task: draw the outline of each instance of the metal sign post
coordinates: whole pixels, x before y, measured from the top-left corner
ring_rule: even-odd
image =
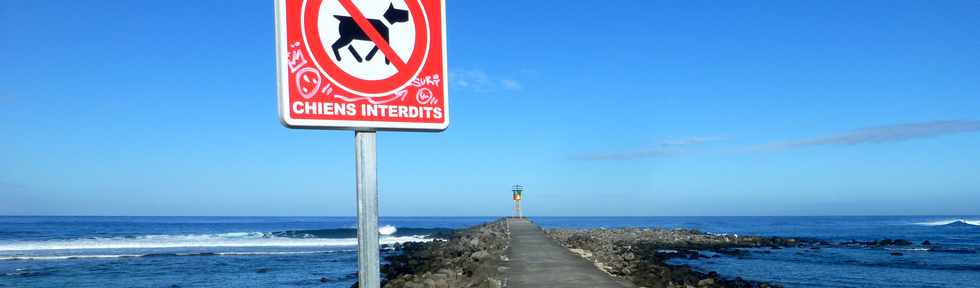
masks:
[[[380,287],[379,264],[380,266],[379,247],[378,218],[377,164],[376,159],[376,131],[355,131],[355,147],[357,206],[358,267],[359,288],[375,288]]]
[[[445,0],[398,0],[376,1],[334,0],[276,0],[276,47],[279,119],[288,128],[355,130],[355,143],[359,287],[364,288],[380,288],[377,173],[376,152],[376,131],[443,131],[449,126],[449,120]]]

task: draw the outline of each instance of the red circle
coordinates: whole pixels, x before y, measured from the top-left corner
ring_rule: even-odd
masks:
[[[406,0],[405,2],[411,15],[415,21],[415,44],[413,51],[404,67],[408,67],[412,69],[401,69],[394,74],[385,79],[371,80],[361,79],[353,76],[339,68],[334,62],[328,59],[321,64],[316,58],[320,55],[330,57],[321,40],[318,27],[319,8],[324,0],[308,0],[305,5],[303,29],[312,59],[336,84],[349,88],[350,92],[376,95],[386,93],[392,93],[413,79],[421,69],[428,44],[428,29],[423,10],[418,1]]]

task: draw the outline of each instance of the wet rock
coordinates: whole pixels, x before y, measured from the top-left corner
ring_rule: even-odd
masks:
[[[899,246],[906,246],[911,245],[911,242],[908,241],[903,239],[894,239],[892,245]]]
[[[750,253],[746,251],[741,249],[720,249],[715,251],[717,253],[729,256],[741,257],[746,256]]]

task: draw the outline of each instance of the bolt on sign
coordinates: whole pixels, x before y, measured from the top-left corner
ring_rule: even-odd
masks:
[[[293,128],[348,129],[361,130],[415,130],[442,131],[449,125],[446,50],[445,8],[442,0],[277,0],[277,72],[280,120],[285,126]]]

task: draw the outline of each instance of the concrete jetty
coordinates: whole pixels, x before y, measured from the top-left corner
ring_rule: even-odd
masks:
[[[632,284],[618,280],[599,270],[590,262],[573,254],[550,238],[536,225],[525,219],[512,218],[507,220],[511,234],[510,246],[506,253],[509,259],[509,268],[505,274],[508,288],[541,287],[634,287]]]

